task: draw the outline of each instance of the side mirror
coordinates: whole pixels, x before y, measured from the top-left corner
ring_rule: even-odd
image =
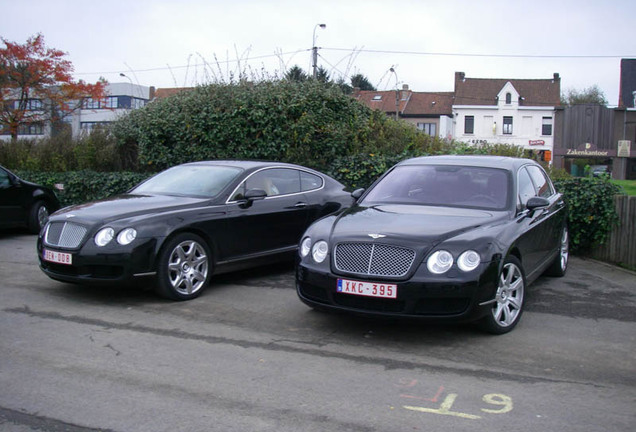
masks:
[[[542,208],[548,207],[550,204],[549,200],[543,197],[533,197],[528,200],[526,207],[531,212],[537,209]]]
[[[357,189],[352,192],[351,195],[356,201],[364,194],[365,190],[364,188],[359,188],[361,189]]]

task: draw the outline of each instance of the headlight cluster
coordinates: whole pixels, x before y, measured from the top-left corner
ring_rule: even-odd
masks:
[[[115,236],[115,229],[108,227],[102,229],[95,235],[94,240],[95,244],[99,247],[103,247],[110,243]],[[124,228],[117,236],[117,242],[121,245],[127,245],[134,241],[136,237],[137,233],[134,228]]]
[[[454,260],[453,254],[445,250],[441,250],[433,253],[427,261],[427,267],[430,272],[436,274],[442,274],[448,271],[452,267]],[[457,265],[461,271],[468,272],[476,269],[479,265],[481,261],[480,256],[475,250],[469,250],[462,253],[457,260]]]
[[[306,257],[311,253],[313,260],[318,263],[322,263],[326,258],[328,254],[328,243],[323,240],[317,241],[312,247],[312,241],[310,237],[307,237],[302,240],[300,248],[300,254],[302,258]]]

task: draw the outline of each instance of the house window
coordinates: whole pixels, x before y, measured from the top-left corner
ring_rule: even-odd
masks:
[[[417,128],[422,131],[426,134],[432,136],[436,136],[436,124],[434,123],[417,123]]]
[[[18,134],[21,135],[43,135],[44,133],[43,123],[32,123],[30,124],[23,124],[19,126],[18,130]]]
[[[29,99],[26,106],[26,110],[31,111],[37,111],[42,110],[43,106],[42,101],[38,99]]]
[[[84,99],[84,108],[87,109],[98,109],[99,107],[99,101],[98,99],[94,99],[89,97]]]
[[[105,107],[107,108],[114,109],[118,108],[118,97],[114,96],[109,96],[111,97],[107,97],[105,101]]]
[[[507,105],[510,105],[512,101],[511,98],[512,97],[511,93],[506,93],[506,97],[505,102]]]
[[[474,116],[465,116],[465,124],[464,133],[467,134],[473,134],[474,132]]]
[[[503,134],[512,134],[513,132],[513,117],[511,116],[504,116],[503,119]]]
[[[375,95],[372,100],[374,101],[378,101],[382,100],[382,96],[380,95]]]
[[[548,136],[552,135],[552,117],[543,117],[542,120],[542,135],[546,135]]]

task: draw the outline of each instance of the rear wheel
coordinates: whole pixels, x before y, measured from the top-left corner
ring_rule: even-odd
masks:
[[[564,276],[567,270],[568,263],[569,257],[569,236],[568,232],[567,227],[564,227],[563,230],[558,254],[551,266],[546,270],[545,274],[549,276],[560,277]]]
[[[212,271],[212,262],[210,250],[206,243],[200,236],[190,233],[182,233],[169,240],[160,254],[157,274],[158,278],[157,285],[157,293],[164,297],[175,300],[189,300],[198,297],[208,284]]]
[[[506,259],[498,280],[498,286],[495,299],[489,312],[481,321],[481,325],[484,330],[493,334],[503,334],[512,330],[518,323],[523,312],[525,296],[525,275],[520,261],[515,256],[511,256]]]

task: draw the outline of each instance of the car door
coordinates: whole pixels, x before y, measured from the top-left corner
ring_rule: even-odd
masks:
[[[0,226],[12,226],[18,224],[24,224],[26,221],[26,214],[21,201],[21,188],[19,184],[9,172],[1,168],[0,169]]]
[[[223,235],[227,240],[222,246],[225,255],[224,259],[233,259],[248,255],[273,252],[296,247],[307,224],[309,209],[306,196],[301,190],[300,171],[292,168],[267,168],[254,173],[241,184],[228,203],[227,232]],[[265,191],[266,196],[253,200],[246,200],[249,191]]]
[[[526,167],[537,192],[537,196],[545,198],[550,202],[549,206],[543,210],[542,219],[541,237],[539,265],[545,264],[553,258],[553,253],[559,248],[564,221],[565,213],[565,203],[561,195],[557,194],[547,174],[540,168],[534,165],[530,165]]]

